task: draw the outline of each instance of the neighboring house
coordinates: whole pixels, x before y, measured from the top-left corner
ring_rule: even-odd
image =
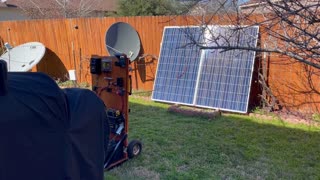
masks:
[[[30,19],[29,18],[26,14],[25,16],[24,12],[21,9],[14,5],[10,4],[3,0],[1,0],[0,3],[0,21],[18,20]]]
[[[109,13],[116,13],[118,0],[5,0],[0,1],[0,6],[15,7],[16,12],[18,10],[27,17],[33,19],[61,18],[86,17],[102,17]],[[2,3],[1,1],[6,1]],[[14,9],[9,9],[12,11]]]
[[[267,13],[271,11],[270,7],[268,7],[268,5],[266,1],[264,0],[249,0],[249,1],[239,6],[240,11],[243,13],[248,13],[246,14],[253,13]],[[281,0],[273,0],[274,3],[283,1]]]

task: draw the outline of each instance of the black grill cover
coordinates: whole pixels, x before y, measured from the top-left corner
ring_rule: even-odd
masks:
[[[103,126],[106,116],[103,102],[92,92],[88,90],[72,89],[61,90],[51,78],[41,73],[8,73],[8,94],[5,96],[0,96],[0,180],[102,180],[103,178],[104,143],[104,130]]]

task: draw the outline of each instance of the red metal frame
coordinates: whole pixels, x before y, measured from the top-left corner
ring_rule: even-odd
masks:
[[[92,84],[94,88],[95,86],[95,91],[99,97],[103,100],[107,109],[110,108],[120,110],[123,114],[125,118],[124,129],[119,136],[114,139],[118,141],[124,136],[128,134],[129,116],[128,117],[129,109],[129,96],[131,93],[131,78],[129,78],[129,65],[130,61],[127,59],[124,67],[120,67],[115,65],[119,60],[117,57],[111,56],[95,56],[95,58],[107,58],[112,61],[112,71],[107,73],[102,73],[98,75],[96,74],[92,74]],[[123,158],[119,159],[115,162],[111,162],[105,169],[109,169],[122,163],[128,159],[128,154],[124,150],[123,154]],[[119,88],[113,85],[117,78],[123,78],[123,88]],[[124,145],[123,149],[126,149],[128,146],[128,140],[127,137],[124,141]],[[116,92],[122,89],[126,92],[121,96]],[[106,89],[110,86],[112,88],[112,92],[108,92]],[[109,139],[111,140],[116,135],[111,133]]]

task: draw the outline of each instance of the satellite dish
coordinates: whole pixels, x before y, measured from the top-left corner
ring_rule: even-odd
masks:
[[[29,71],[36,65],[40,62],[44,55],[46,50],[45,46],[41,43],[37,42],[30,42],[28,43],[22,44],[13,48],[7,50],[4,54],[0,56],[0,59],[6,61],[7,65],[8,72],[25,72]]]
[[[126,54],[130,61],[134,61],[138,57],[140,50],[140,39],[137,32],[136,31],[132,26],[126,23],[122,22],[117,22],[119,23],[115,23],[107,30],[105,39],[107,51],[108,51],[110,55],[114,56],[117,53],[122,53]]]

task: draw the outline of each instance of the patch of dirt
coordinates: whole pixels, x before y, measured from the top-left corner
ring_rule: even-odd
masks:
[[[279,111],[275,111],[274,114],[282,120],[288,122],[296,124],[300,124],[311,125],[320,126],[320,123],[313,120],[312,119],[312,115],[299,113],[297,112]]]
[[[185,107],[177,105],[173,105],[168,108],[169,113],[170,112],[172,112],[182,114],[188,116],[195,116],[209,118],[209,119],[213,119],[217,117],[221,116],[221,111],[217,110],[213,110],[203,109],[192,107]]]
[[[302,124],[307,125],[320,126],[320,123],[316,121],[312,120],[312,116],[308,114],[304,114],[296,112],[292,112],[283,110],[284,111],[275,111],[271,113],[265,114],[254,113],[250,113],[249,116],[255,117],[267,120],[271,120],[277,118],[282,120],[282,121],[294,124]]]

